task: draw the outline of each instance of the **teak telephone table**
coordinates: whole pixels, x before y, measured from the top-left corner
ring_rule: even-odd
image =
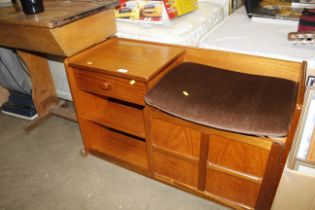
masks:
[[[100,156],[106,159],[147,176],[205,198],[213,200],[236,209],[258,209],[265,210],[270,208],[277,189],[287,156],[291,145],[303,102],[305,63],[294,62],[227,52],[193,48],[115,38],[110,39],[65,60],[67,75],[75,106],[83,140],[85,152]],[[298,94],[292,103],[294,112],[287,137],[276,138],[262,136],[248,135],[202,126],[164,114],[149,107],[144,102],[144,96],[167,72],[171,71],[174,67],[183,62],[192,62],[227,70],[262,76],[267,76],[289,80],[297,85]]]
[[[35,126],[43,119],[51,114],[54,114],[72,120],[76,120],[75,115],[62,108],[67,104],[57,98],[56,92],[45,54],[55,55],[65,57],[70,56],[102,41],[116,32],[116,28],[113,9],[117,5],[117,0],[95,1],[58,1],[44,0],[45,11],[35,15],[26,15],[20,11],[18,13],[13,6],[9,7],[0,8],[0,45],[7,47],[18,49],[18,53],[25,63],[29,70],[32,81],[32,97],[39,117],[24,129],[29,130]]]

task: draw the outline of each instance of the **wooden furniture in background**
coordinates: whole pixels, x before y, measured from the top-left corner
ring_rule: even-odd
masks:
[[[227,52],[209,50],[112,38],[105,42],[76,55],[66,60],[67,74],[76,109],[85,148],[85,152],[95,154],[128,168],[160,181],[205,198],[216,201],[236,209],[270,209],[286,160],[292,141],[300,113],[300,107],[303,102],[305,63],[293,62]],[[259,137],[228,132],[197,125],[171,116],[146,106],[143,100],[144,94],[167,72],[180,63],[185,61],[198,63],[224,69],[252,74],[284,78],[299,83],[299,93],[294,115],[288,137],[278,138]]]
[[[0,45],[7,47],[18,49],[18,53],[25,63],[29,70],[32,81],[32,94],[35,106],[38,113],[39,117],[24,129],[30,130],[49,114],[54,114],[68,119],[75,120],[75,115],[62,108],[67,104],[65,102],[57,98],[56,92],[45,54],[50,54],[65,57],[70,56],[104,40],[115,33],[116,29],[113,8],[118,2],[114,0],[98,1],[52,1],[48,0],[44,2],[45,11],[35,15],[25,15],[24,13],[15,11],[14,7],[10,7],[0,8]]]

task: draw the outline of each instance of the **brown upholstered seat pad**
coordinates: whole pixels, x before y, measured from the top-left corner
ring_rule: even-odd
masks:
[[[145,102],[150,105],[167,113],[191,122],[215,128],[241,133],[253,135],[275,136],[278,137],[287,135],[290,123],[294,110],[297,92],[297,84],[293,81],[277,78],[253,75],[229,71],[198,64],[194,63],[182,63],[174,68],[159,81],[156,86],[149,91],[145,97]]]

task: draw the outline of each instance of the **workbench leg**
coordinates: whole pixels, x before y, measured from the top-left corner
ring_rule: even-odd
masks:
[[[42,122],[45,118],[52,114],[54,114],[73,121],[76,121],[76,117],[74,113],[69,112],[68,110],[64,108],[66,105],[66,101],[58,99],[53,81],[49,67],[47,58],[39,54],[32,53],[23,51],[18,51],[18,55],[21,57],[28,69],[31,77],[32,83],[32,96],[35,107],[39,116],[37,119],[33,120],[30,124],[25,127],[25,130],[28,131],[32,129]]]

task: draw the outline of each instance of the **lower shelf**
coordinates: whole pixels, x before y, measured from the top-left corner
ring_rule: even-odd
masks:
[[[85,130],[89,130],[91,132],[82,132],[84,137],[85,145],[88,151],[99,155],[103,155],[130,165],[138,168],[143,170],[147,170],[148,166],[146,151],[146,147],[145,142],[140,140],[109,129],[98,124],[90,121],[81,119],[81,129]]]

